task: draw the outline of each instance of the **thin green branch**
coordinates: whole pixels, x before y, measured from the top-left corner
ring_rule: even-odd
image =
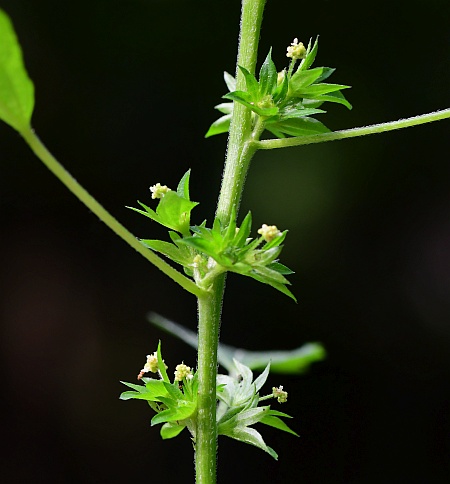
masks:
[[[78,183],[65,169],[48,150],[31,128],[21,132],[22,136],[35,154],[60,181],[85,205],[95,214],[112,230],[139,253],[187,291],[199,297],[203,296],[206,293],[192,281],[177,271],[149,249],[143,246],[135,236],[131,233],[121,224]]]
[[[447,109],[396,121],[372,125],[364,127],[355,128],[327,133],[308,136],[296,137],[280,139],[275,139],[256,141],[252,144],[258,149],[264,149],[264,150],[304,145],[357,137],[386,132],[404,128],[411,127],[427,123],[450,118],[450,108]]]

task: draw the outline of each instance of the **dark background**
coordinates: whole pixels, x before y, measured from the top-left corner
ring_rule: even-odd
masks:
[[[366,138],[256,154],[251,168],[241,210],[253,212],[255,227],[264,222],[290,230],[282,260],[297,272],[291,279],[299,304],[250,279],[229,276],[223,314],[222,341],[255,350],[293,348],[309,341],[322,341],[329,357],[304,376],[270,376],[269,386],[283,384],[289,392],[289,402],[281,409],[295,417],[291,424],[301,435],[300,440],[272,429],[262,429],[266,442],[280,453],[278,464],[259,450],[224,438],[220,439],[219,482],[384,483],[411,482],[448,483],[450,440],[450,177],[448,120],[434,124]],[[144,316],[151,309],[194,330],[196,301],[118,239],[61,185],[8,126],[0,125],[0,206],[1,430],[3,446],[0,474],[1,482],[62,483],[193,482],[193,454],[188,435],[162,443],[158,429],[149,429],[150,409],[142,402],[120,402],[121,380],[132,381],[159,339],[163,337],[165,361],[172,367],[181,360],[195,365],[195,352],[181,342],[151,327]],[[221,71],[234,69],[240,6],[239,1],[85,0],[8,0],[0,4],[13,18],[24,51],[27,68],[37,90],[33,125],[45,143],[75,177],[136,235],[146,238],[165,237],[162,229],[124,207],[151,200],[148,187],[158,181],[173,187],[187,169],[192,168],[191,198],[201,202],[193,221],[211,220],[220,182],[227,136],[203,140],[203,135],[217,115],[212,108],[226,91]],[[448,0],[355,2],[270,0],[267,5],[261,39],[261,60],[272,45],[279,70],[286,63],[285,49],[295,36],[304,41],[321,34],[317,64],[339,68],[331,81],[354,86],[347,94],[355,109],[331,105],[324,121],[333,130],[397,119],[449,107]]]

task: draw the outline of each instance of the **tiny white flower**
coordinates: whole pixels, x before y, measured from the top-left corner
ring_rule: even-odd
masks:
[[[287,400],[288,394],[287,392],[283,390],[283,386],[278,386],[280,387],[273,387],[272,389],[273,393],[273,397],[276,398],[279,403],[285,403]]]
[[[271,241],[276,237],[281,235],[281,230],[280,232],[276,225],[270,226],[263,224],[261,228],[258,230],[258,234],[262,235],[262,236],[266,242],[270,242]]]
[[[306,54],[306,48],[305,48],[303,43],[299,42],[297,38],[295,38],[291,45],[287,47],[287,52],[286,56],[295,60],[304,58]]]
[[[157,352],[155,352],[151,355],[147,355],[147,361],[142,370],[144,373],[149,372],[156,373],[158,370],[158,363]]]
[[[175,372],[175,381],[181,381],[185,378],[188,379],[192,379],[193,377],[191,368],[183,363],[178,365],[177,365],[174,374]]]
[[[144,374],[149,372],[156,373],[158,372],[158,361],[157,352],[152,353],[154,354],[148,355],[147,356],[147,360],[143,368],[140,372],[137,378],[140,380],[143,376]],[[164,360],[163,362],[163,363],[166,368],[168,367],[164,364]]]
[[[161,185],[159,182],[155,185],[150,187],[150,191],[152,192],[152,199],[159,199],[163,197],[167,192],[171,191],[172,190],[165,185]]]

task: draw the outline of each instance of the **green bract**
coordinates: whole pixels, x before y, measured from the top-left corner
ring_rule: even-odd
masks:
[[[286,425],[279,417],[292,418],[287,414],[273,410],[268,405],[257,407],[260,400],[259,392],[269,375],[270,364],[268,364],[261,375],[253,381],[252,371],[246,366],[233,359],[233,372],[229,375],[217,375],[217,398],[219,402],[216,417],[218,435],[224,435],[258,447],[267,452],[276,459],[278,457],[275,451],[266,445],[260,433],[251,427],[258,422],[295,435],[298,435]],[[188,378],[184,378],[180,381],[175,380],[171,383],[166,372],[166,368],[161,355],[161,344],[159,343],[157,353],[159,379],[147,378],[142,378],[143,384],[122,383],[133,390],[121,393],[120,399],[124,400],[135,399],[147,401],[149,405],[157,414],[151,419],[151,425],[163,424],[160,434],[163,439],[175,438],[184,428],[188,428],[195,445],[197,418],[198,375],[194,373]],[[263,400],[274,397],[267,395]]]
[[[253,239],[250,236],[252,222],[251,213],[247,214],[239,228],[236,224],[236,211],[233,210],[230,223],[223,227],[219,220],[215,219],[212,228],[206,227],[206,221],[200,225],[189,226],[191,210],[198,204],[189,200],[189,170],[181,179],[176,192],[170,191],[165,187],[165,193],[160,197],[156,212],[142,203],[138,202],[145,210],[128,207],[171,229],[169,233],[172,243],[150,239],[141,239],[142,243],[149,248],[163,254],[176,263],[182,265],[186,273],[193,278],[199,287],[207,290],[216,276],[227,271],[244,275],[271,286],[295,300],[293,295],[286,286],[290,284],[285,276],[293,273],[290,269],[278,262],[278,260],[287,231],[277,233],[270,241],[266,241],[263,236]]]
[[[135,391],[125,391],[120,395],[121,400],[136,399],[146,400],[150,406],[157,414],[151,419],[151,425],[164,424],[161,430],[161,435],[163,439],[171,438],[177,436],[186,426],[192,434],[195,435],[196,416],[198,388],[198,379],[195,374],[191,379],[185,378],[181,382],[177,381],[171,383],[168,377],[161,355],[161,344],[159,344],[157,352],[158,358],[158,366],[161,379],[141,378],[145,385],[139,385],[123,382],[121,382]]]
[[[269,373],[270,362],[262,373],[254,382],[252,371],[246,366],[233,359],[235,368],[234,375],[217,375],[217,396],[220,402],[217,411],[218,435],[224,435],[258,447],[267,452],[276,459],[278,457],[275,451],[266,445],[260,433],[250,426],[259,423],[265,424],[290,433],[297,436],[279,417],[291,418],[289,415],[272,410],[267,406],[258,407],[259,399],[259,391],[266,381]]]
[[[327,127],[311,116],[326,112],[319,108],[325,101],[342,104],[351,110],[351,105],[345,98],[341,91],[349,87],[345,85],[324,83],[327,78],[333,73],[335,69],[324,67],[310,68],[314,61],[318,50],[318,38],[312,46],[310,41],[304,58],[295,73],[291,73],[296,60],[293,60],[289,69],[278,72],[272,60],[270,51],[260,70],[259,80],[244,67],[238,66],[244,76],[246,87],[245,91],[235,91],[235,83],[229,81],[230,74],[225,73],[227,82],[230,92],[222,97],[242,104],[254,112],[254,124],[258,117],[264,128],[277,137],[282,139],[286,136],[303,136],[330,132]],[[226,115],[213,122],[205,137],[229,131],[233,103],[224,103],[215,107]]]

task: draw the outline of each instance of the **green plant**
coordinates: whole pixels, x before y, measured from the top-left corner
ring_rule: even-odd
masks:
[[[252,157],[257,150],[319,142],[384,131],[449,117],[449,110],[399,122],[341,132],[331,132],[313,116],[323,114],[321,102],[333,102],[350,106],[340,91],[347,86],[324,83],[331,70],[327,68],[313,68],[311,64],[317,52],[317,41],[311,43],[304,53],[296,41],[292,47],[298,47],[298,54],[306,57],[296,72],[293,61],[280,78],[269,54],[257,80],[254,74],[263,2],[247,1],[243,5],[241,48],[236,83],[230,75],[226,76],[230,91],[225,98],[235,102],[219,106],[227,118],[214,124],[208,135],[230,130],[230,140],[222,190],[215,219],[212,224],[190,225],[190,213],[197,203],[190,201],[188,172],[182,179],[177,190],[170,191],[156,184],[153,193],[160,200],[155,210],[142,204],[139,212],[169,228],[171,241],[137,240],[116,221],[66,173],[36,137],[30,126],[33,103],[33,88],[21,65],[20,54],[7,19],[3,16],[1,25],[3,54],[0,115],[2,119],[18,131],[47,166],[95,213],[132,246],[184,288],[198,297],[199,305],[199,367],[193,378],[182,377],[182,390],[165,378],[161,355],[157,364],[163,380],[145,380],[136,392],[153,398],[143,398],[153,404],[157,414],[154,421],[165,424],[164,437],[173,437],[182,426],[173,422],[186,421],[186,426],[195,432],[197,460],[197,478],[199,482],[213,482],[215,473],[216,435],[222,431],[230,435],[250,435],[242,431],[236,434],[238,427],[246,428],[263,415],[255,404],[259,383],[252,387],[252,379],[243,365],[238,370],[247,386],[240,404],[234,410],[230,395],[239,389],[236,379],[218,378],[223,391],[216,392],[216,360],[219,320],[225,272],[232,271],[263,282],[290,296],[287,277],[289,269],[277,262],[286,233],[272,227],[261,227],[261,237],[251,240],[251,215],[246,215],[236,233],[236,220],[246,172]],[[186,277],[156,255],[155,250],[183,267]],[[259,140],[265,129],[278,139]],[[216,396],[222,403],[219,407],[219,427],[216,426]],[[178,408],[183,407],[187,412],[180,415]],[[223,426],[225,416],[229,416],[227,426]],[[223,404],[228,407],[221,416]]]

